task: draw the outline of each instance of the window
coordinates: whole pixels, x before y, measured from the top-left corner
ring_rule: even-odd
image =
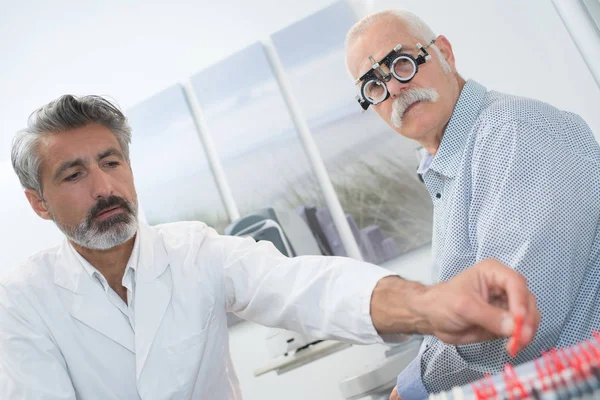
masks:
[[[365,259],[377,263],[381,263],[407,251],[430,242],[432,225],[432,206],[425,187],[419,182],[416,172],[418,161],[416,149],[417,143],[404,138],[396,133],[373,112],[361,113],[355,98],[356,93],[346,69],[344,42],[346,33],[356,20],[352,10],[343,2],[339,2],[274,34],[272,38],[319,149],[324,159],[337,194],[345,211]]]
[[[191,82],[203,112],[209,132],[212,137],[240,214],[244,216],[265,208],[271,208],[299,213],[303,207],[312,206],[323,208],[324,201],[280,91],[261,44],[256,43],[202,71],[191,78]]]
[[[197,220],[205,222],[221,233],[229,221],[199,138],[182,87],[177,85],[169,88],[129,110],[127,114],[132,130],[131,158],[140,205],[149,223],[154,224],[184,220]]]

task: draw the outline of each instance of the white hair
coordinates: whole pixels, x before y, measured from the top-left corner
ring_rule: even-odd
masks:
[[[426,46],[438,37],[434,32],[424,21],[414,14],[406,10],[394,9],[390,9],[368,15],[360,20],[351,27],[346,36],[345,45],[347,50],[354,42],[374,25],[382,19],[395,19],[402,23],[413,36],[423,41],[422,45]],[[451,67],[436,45],[432,43],[429,47],[436,55],[444,72],[448,73],[452,71]]]

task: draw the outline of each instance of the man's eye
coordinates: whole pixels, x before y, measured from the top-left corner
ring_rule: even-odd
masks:
[[[113,161],[111,162],[107,162],[105,165],[110,168],[113,168],[118,166],[121,164],[117,161]]]
[[[77,179],[80,175],[80,172],[76,172],[68,176],[63,180],[68,181],[73,181]]]

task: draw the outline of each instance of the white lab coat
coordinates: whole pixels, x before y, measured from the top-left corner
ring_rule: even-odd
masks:
[[[372,291],[378,280],[392,273],[376,266],[345,258],[312,256],[289,258],[282,256],[271,243],[218,235],[202,223],[184,222],[152,227],[141,224],[139,230],[140,252],[135,274],[136,283],[133,298],[135,330],[121,311],[110,302],[99,284],[85,271],[68,242],[59,247],[38,254],[0,280],[0,399],[106,399],[240,399],[241,393],[229,353],[226,311],[234,311],[238,316],[269,326],[276,326],[305,333],[318,338],[334,338],[362,344],[382,342],[372,324],[369,312]]]

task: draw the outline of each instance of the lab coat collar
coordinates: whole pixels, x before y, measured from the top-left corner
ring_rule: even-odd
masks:
[[[136,354],[136,367],[138,380],[155,336],[171,298],[172,285],[168,256],[161,235],[153,228],[144,223],[140,223],[138,231],[140,246],[139,261],[136,270],[136,290],[133,298],[134,303],[136,327],[135,336],[117,308],[108,301],[105,294],[86,272],[74,253],[75,251],[66,239],[57,254],[55,277],[56,284],[75,293],[70,311],[73,317],[102,334],[110,338]]]
[[[55,268],[55,284],[70,291],[74,294],[66,305],[71,315],[82,323],[117,343],[133,353],[135,349],[134,335],[131,327],[125,320],[118,309],[107,299],[106,294],[102,287],[85,271],[84,267],[78,258],[75,250],[66,239],[57,253]]]
[[[137,280],[149,282],[162,275],[169,265],[166,251],[162,239],[155,229],[140,221],[136,241],[139,241],[139,259],[136,271]],[[57,254],[57,258],[56,267],[54,275],[55,284],[76,293],[82,293],[82,290],[87,290],[82,286],[83,274],[88,275],[79,261],[75,250],[66,238],[65,239]]]
[[[83,267],[85,272],[94,280],[99,280],[105,292],[107,292],[109,284],[103,275],[80,254],[74,249],[70,243],[69,244],[70,248]],[[125,286],[124,281],[125,277],[130,269],[135,273],[135,272],[139,258],[140,236],[141,235],[137,234],[135,236],[133,249],[126,267],[124,274],[123,281],[123,285]]]

